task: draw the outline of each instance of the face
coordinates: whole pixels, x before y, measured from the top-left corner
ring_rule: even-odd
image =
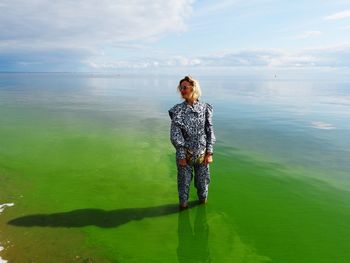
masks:
[[[190,99],[192,96],[193,89],[191,84],[187,81],[183,81],[180,86],[180,90],[181,94],[184,99]]]

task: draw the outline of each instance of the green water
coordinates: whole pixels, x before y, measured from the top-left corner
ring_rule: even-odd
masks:
[[[214,163],[210,166],[212,179],[207,206],[197,205],[194,187],[191,192],[191,209],[179,213],[177,206],[176,170],[174,150],[169,141],[169,118],[166,110],[179,101],[175,90],[177,78],[92,76],[86,75],[34,75],[21,74],[0,76],[0,203],[15,203],[0,214],[0,245],[5,248],[0,255],[11,262],[257,262],[345,262],[350,262],[350,200],[348,171],[349,143],[349,104],[339,102],[339,97],[347,99],[349,93],[346,84],[333,85],[332,100],[329,99],[329,89],[317,90],[308,97],[303,92],[296,104],[288,99],[297,97],[288,87],[299,87],[301,83],[281,82],[278,91],[272,83],[228,80],[219,83],[218,92],[208,89],[215,80],[203,78],[202,85],[206,100],[214,104],[214,123],[218,140],[215,148]],[[320,129],[309,126],[312,121],[322,121],[333,125],[334,129]],[[300,90],[312,92],[317,84],[304,84]]]

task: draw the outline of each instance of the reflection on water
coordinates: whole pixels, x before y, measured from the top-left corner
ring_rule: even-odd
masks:
[[[190,210],[181,211],[178,215],[178,246],[177,251],[178,259],[179,263],[198,262],[211,262],[208,243],[209,231],[209,226],[207,221],[206,206],[197,206],[196,208],[194,223],[192,228],[190,217]]]

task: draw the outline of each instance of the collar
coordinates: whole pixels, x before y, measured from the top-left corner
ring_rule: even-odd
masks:
[[[193,111],[198,112],[200,112],[200,104],[201,104],[199,100],[198,98],[197,101],[195,101],[193,105],[188,104],[185,99],[183,102],[183,106],[185,107],[185,109],[189,108]]]

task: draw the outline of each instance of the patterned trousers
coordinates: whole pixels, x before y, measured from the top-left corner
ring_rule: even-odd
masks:
[[[205,165],[202,163],[193,163],[187,162],[187,166],[180,166],[177,160],[177,182],[178,186],[179,202],[183,204],[187,203],[189,198],[190,186],[193,176],[194,171],[194,183],[197,190],[197,195],[199,200],[207,198],[208,194],[208,187],[210,182],[210,178],[209,165]]]

